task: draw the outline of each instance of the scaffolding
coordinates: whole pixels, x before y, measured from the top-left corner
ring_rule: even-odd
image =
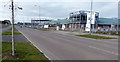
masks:
[[[74,12],[70,13],[69,18],[70,22],[68,23],[70,24],[69,27],[71,31],[77,31],[84,32],[86,27],[86,25],[88,18],[87,20],[88,16],[87,14],[91,12],[89,11],[76,11],[78,12]],[[93,28],[92,32],[97,26],[96,20],[97,21],[99,17],[99,13],[98,12],[94,12],[95,14],[95,23],[96,24],[92,25],[92,30]]]

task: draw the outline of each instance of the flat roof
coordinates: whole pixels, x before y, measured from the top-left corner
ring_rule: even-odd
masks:
[[[102,24],[117,24],[118,23],[118,19],[110,18],[99,18],[99,21],[98,19],[97,23]]]
[[[71,14],[78,13],[76,14],[81,13],[90,13],[91,11],[79,10],[81,11],[72,12],[69,14]],[[92,11],[94,13],[100,13],[98,12]]]
[[[33,21],[52,21],[50,20],[30,20]]]

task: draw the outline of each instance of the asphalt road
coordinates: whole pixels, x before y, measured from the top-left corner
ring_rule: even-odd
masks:
[[[97,40],[84,38],[76,37],[75,36],[63,33],[51,31],[41,31],[29,28],[24,27],[22,28],[21,28],[17,26],[17,28],[20,32],[24,34],[24,36],[40,50],[51,60],[117,60],[118,58],[118,46],[117,39],[112,42],[113,41],[108,42],[110,41],[104,40]]]

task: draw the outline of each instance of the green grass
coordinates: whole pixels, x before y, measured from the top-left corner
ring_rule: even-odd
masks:
[[[23,61],[28,62],[34,62],[35,61],[36,62],[36,59],[38,62],[42,62],[45,61],[46,62],[48,59],[44,56],[45,55],[41,52],[30,43],[28,42],[15,42],[15,50],[16,48],[15,53],[19,54],[19,57],[15,58],[16,57],[11,57],[4,55],[7,53],[11,53],[11,42],[3,42],[2,45],[2,52],[3,62],[5,62],[9,60],[13,60],[10,62],[15,62],[13,61],[17,62],[21,61],[19,62],[25,62]],[[5,59],[5,57],[6,57],[6,58]]]
[[[120,34],[114,31],[115,32],[110,31],[106,32],[102,32],[98,31],[93,33],[97,34],[101,34],[110,35],[119,35],[120,37]]]
[[[2,25],[0,23],[0,29],[2,29]]]
[[[11,31],[13,29],[11,28],[7,30]],[[14,30],[17,31],[17,30],[14,26]]]
[[[92,35],[76,35],[76,36],[89,38],[98,39],[115,39],[117,38],[108,37],[104,36]]]
[[[12,32],[8,32],[6,31],[1,34],[3,35],[12,35]],[[14,35],[20,35],[22,34],[18,32],[14,32]]]
[[[37,30],[46,31],[51,31],[48,29],[39,29]]]
[[[2,61],[2,42],[0,42],[0,62]]]
[[[6,31],[1,34],[3,35],[12,35],[12,31],[11,33],[12,29],[11,27],[10,29],[9,29]],[[21,35],[21,33],[19,32],[14,32],[14,35]],[[14,31],[18,31],[17,30],[14,26]],[[10,31],[10,32],[9,33],[9,31]]]

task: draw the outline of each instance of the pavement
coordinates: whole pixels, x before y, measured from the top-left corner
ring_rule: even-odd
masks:
[[[14,35],[14,39],[15,37],[14,41],[17,42],[30,42],[22,35]],[[11,42],[12,40],[12,36],[10,35],[2,35],[2,42]]]
[[[3,33],[1,32],[4,32],[10,28],[12,27],[10,26],[4,28],[0,28],[0,42],[2,42],[2,38],[3,38],[1,34]],[[2,26],[1,24],[0,26]]]
[[[11,25],[5,28],[0,29],[0,31],[4,32],[5,31],[12,27]]]
[[[20,35],[14,35],[14,41],[17,42],[29,42],[22,34]],[[2,42],[11,42],[12,40],[12,35],[2,35],[1,39],[2,37]],[[3,33],[4,32],[6,31],[10,28],[11,28],[11,26],[1,29]],[[18,31],[13,31],[16,32],[20,32]],[[9,32],[10,32],[12,31],[7,31]]]
[[[1,28],[0,29],[0,34],[5,31],[12,27],[13,26],[7,26],[9,27]],[[0,24],[0,26],[1,26],[1,25]]]
[[[19,31],[30,41],[33,45],[45,54],[45,56],[49,58],[49,60],[117,60],[118,58],[118,43],[117,39],[115,40],[110,41],[108,40],[99,40],[86,38],[78,37],[68,34],[52,31],[42,31],[34,29],[28,28],[25,27],[21,28],[18,26],[16,26]]]
[[[118,36],[116,35],[111,35],[99,34],[91,34],[94,35],[105,36],[109,37],[118,38]]]
[[[65,33],[73,35],[81,35],[90,34],[88,33],[84,33],[76,32],[64,31],[57,31],[60,32]],[[116,35],[110,35],[100,34],[96,34],[92,33],[91,35],[96,35],[109,37],[118,38],[118,36]]]

